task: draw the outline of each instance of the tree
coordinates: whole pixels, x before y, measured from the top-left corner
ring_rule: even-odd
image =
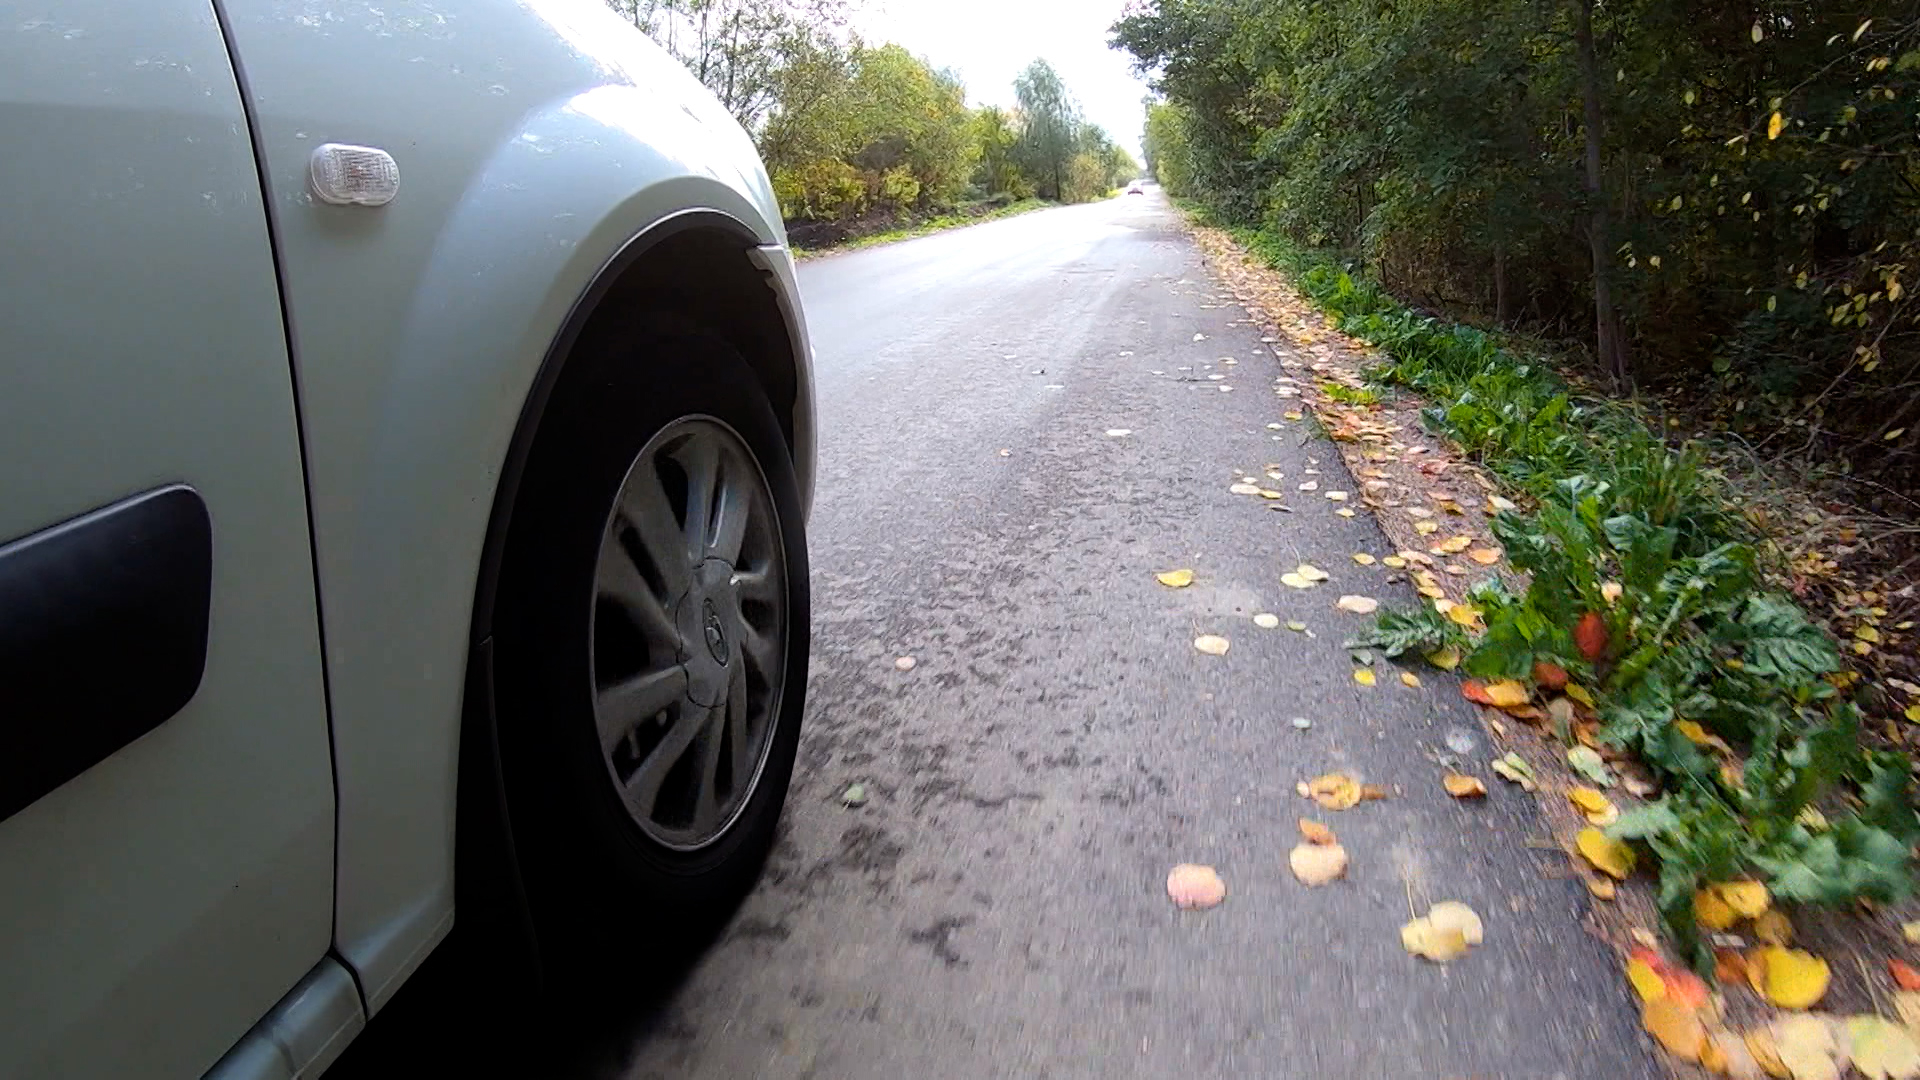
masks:
[[[1040,193],[1045,197],[1060,199],[1065,186],[1069,165],[1076,151],[1080,124],[1077,105],[1051,65],[1043,59],[1036,59],[1015,80],[1015,90],[1023,126],[1020,153],[1023,166],[1037,181]]]
[[[1147,107],[1147,117],[1142,146],[1150,172],[1170,195],[1182,197],[1194,194],[1192,152],[1188,143],[1186,111],[1180,105],[1163,102],[1150,102]]]
[[[1920,260],[1920,8],[1904,0],[1524,0],[1137,0],[1112,28],[1111,42],[1132,53],[1166,104],[1150,107],[1145,141],[1156,175],[1230,221],[1267,228],[1295,244],[1328,248],[1421,305],[1589,344],[1602,372],[1729,403],[1730,421],[1757,445],[1826,445],[1857,466],[1895,469],[1920,484],[1920,313],[1904,285]]]
[[[845,0],[609,0],[610,5],[658,42],[696,76],[749,131],[754,131],[777,102],[784,69],[799,55],[806,55],[823,36],[845,24]]]
[[[973,138],[979,149],[978,184],[989,195],[1006,193],[1018,196],[1032,193],[1031,185],[1021,171],[1017,160],[1018,146],[1021,135],[1013,116],[1003,109],[993,106],[985,106],[974,112],[972,124]]]

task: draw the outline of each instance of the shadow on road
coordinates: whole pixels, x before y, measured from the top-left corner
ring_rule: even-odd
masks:
[[[383,1080],[388,1077],[453,1076],[536,1076],[548,1080],[614,1080],[625,1072],[634,1050],[673,1025],[668,1006],[698,961],[723,931],[728,919],[700,933],[682,935],[682,944],[662,946],[642,960],[617,965],[622,973],[533,992],[529,977],[503,972],[483,944],[452,935],[401,989],[327,1074],[328,1080]]]

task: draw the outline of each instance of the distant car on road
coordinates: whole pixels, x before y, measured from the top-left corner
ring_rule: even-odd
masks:
[[[1144,193],[1144,187],[1141,181],[1136,179],[1129,184],[1125,193],[1131,195]]]
[[[815,446],[810,348],[777,203],[750,138],[690,74],[597,0],[475,0],[449,5],[251,0],[56,0],[12,19],[0,49],[0,214],[0,809],[0,1077],[264,1078],[318,1075],[455,926],[531,925],[546,970],[686,931],[749,884],[771,842],[791,773],[806,684],[809,620],[806,521]]]

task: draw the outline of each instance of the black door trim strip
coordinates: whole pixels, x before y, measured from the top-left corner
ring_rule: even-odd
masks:
[[[212,582],[212,525],[205,501],[188,485],[173,485],[146,492],[0,546],[0,820],[4,820],[171,718],[193,698],[202,679],[207,653]]]

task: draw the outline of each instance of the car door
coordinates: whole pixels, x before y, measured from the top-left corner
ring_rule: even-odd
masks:
[[[269,234],[240,93],[211,0],[51,0],[10,6],[0,28],[0,851],[0,1077],[197,1077],[325,956],[330,940],[334,809],[316,600],[297,419]]]

